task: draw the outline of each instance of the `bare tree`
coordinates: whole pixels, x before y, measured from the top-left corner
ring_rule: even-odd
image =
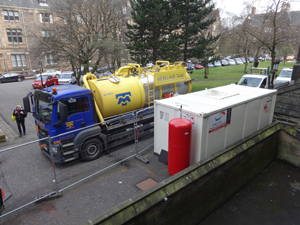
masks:
[[[251,37],[248,32],[249,32],[250,26],[250,20],[252,5],[248,4],[245,4],[244,7],[243,13],[237,16],[236,15],[232,15],[232,22],[231,26],[232,28],[228,30],[228,35],[231,39],[235,45],[241,51],[245,58],[246,64],[245,62],[244,73],[247,73],[248,57],[248,51],[251,45]]]
[[[294,53],[294,48],[290,45],[286,45],[288,46],[284,46],[280,48],[278,52],[279,56],[282,56],[283,58],[284,64],[285,66],[286,59],[288,55]]]
[[[79,85],[82,66],[85,73],[89,72],[89,67],[93,65],[92,73],[96,70],[103,58],[106,62],[115,66],[115,63],[120,64],[120,59],[123,46],[121,38],[123,30],[124,16],[122,9],[126,4],[126,0],[55,0],[50,12],[53,16],[53,23],[43,23],[39,30],[44,35],[40,35],[36,31],[32,33],[36,39],[36,44],[35,46],[36,52],[52,53],[57,56],[59,61],[62,62],[70,63],[74,72]]]
[[[271,54],[272,62],[272,69],[276,56],[276,50],[280,47],[286,45],[291,39],[291,34],[292,34],[291,30],[289,17],[287,13],[287,10],[283,7],[286,2],[282,0],[269,0],[268,4],[264,13],[262,14],[256,14],[251,16],[251,29],[249,29],[249,34],[253,36],[256,40],[262,43],[268,50]]]

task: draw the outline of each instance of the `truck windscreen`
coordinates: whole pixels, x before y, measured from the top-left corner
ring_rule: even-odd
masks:
[[[261,78],[244,77],[243,77],[239,83],[239,85],[241,85],[253,87],[258,87],[262,80]]]
[[[52,105],[47,105],[50,104],[42,100],[37,99],[36,104],[36,117],[42,122],[50,125],[51,124],[52,112]]]
[[[292,71],[290,70],[281,70],[281,71],[278,76],[279,77],[291,78],[292,74]]]

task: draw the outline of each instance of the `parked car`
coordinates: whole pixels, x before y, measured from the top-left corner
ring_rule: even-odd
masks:
[[[115,69],[116,68],[112,65],[106,65],[108,66],[104,66],[98,69],[97,70],[98,73],[103,73],[107,71],[112,71],[112,73]],[[90,70],[91,72],[92,67]]]
[[[254,57],[248,57],[248,62],[253,63],[254,61]]]
[[[5,73],[7,74],[0,75],[0,83],[8,82],[17,81],[19,82],[25,79],[25,78],[24,74],[16,73]]]
[[[195,69],[203,69],[203,66],[199,64],[195,64]]]
[[[236,65],[244,64],[243,63],[243,62],[240,58],[236,58],[234,59],[236,63]]]
[[[260,56],[259,55],[258,60],[259,62],[264,61],[266,60],[262,57]]]
[[[62,72],[58,80],[58,83],[61,84],[75,84],[77,82],[76,79],[76,78],[73,71],[66,71]]]
[[[246,62],[245,58],[240,58],[244,65]]]
[[[221,61],[222,66],[229,66],[229,64],[227,60],[224,59],[222,60]]]
[[[280,82],[284,82],[288,81],[290,84],[293,70],[292,68],[283,68],[280,72],[278,76],[276,77],[275,81],[276,83]]]
[[[219,62],[221,61],[215,61],[214,63],[214,67],[221,67],[223,65]]]
[[[215,66],[211,63],[208,63],[208,68],[213,68]]]
[[[187,62],[186,65],[187,70],[194,70],[194,66],[191,62]],[[190,60],[189,59],[189,61],[190,61]]]
[[[48,87],[55,84],[55,77],[51,75],[43,75],[34,80],[32,86],[34,89],[39,88],[39,85],[42,84],[42,87]]]
[[[236,63],[234,59],[228,59],[229,66],[230,65],[236,65]]]
[[[61,73],[62,72],[57,70],[51,69],[47,70],[41,74],[44,75],[51,75],[57,78],[59,78],[59,77]]]
[[[151,61],[147,63],[146,66],[146,67],[151,68],[155,66],[154,62]]]

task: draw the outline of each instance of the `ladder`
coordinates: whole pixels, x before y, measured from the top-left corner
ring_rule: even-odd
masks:
[[[154,83],[152,84],[149,83],[149,76],[147,73],[147,83],[148,93],[148,97],[147,101],[148,107],[152,106],[154,104],[155,94],[155,87]]]

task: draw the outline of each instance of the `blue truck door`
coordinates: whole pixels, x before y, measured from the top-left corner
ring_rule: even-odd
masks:
[[[70,132],[70,133],[67,134],[60,137],[59,139],[64,140],[72,138],[74,138],[77,134],[77,133],[81,131],[72,132],[71,131],[79,129],[93,124],[92,115],[92,110],[90,106],[89,99],[87,96],[79,96],[81,97],[76,97],[62,100],[62,104],[63,103],[67,105],[68,113],[68,120],[57,129],[57,134],[60,134]],[[59,116],[59,111],[58,114]]]

